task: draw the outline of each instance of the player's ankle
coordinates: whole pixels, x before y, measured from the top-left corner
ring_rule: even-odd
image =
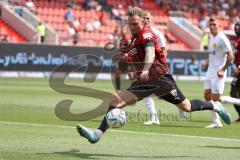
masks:
[[[103,133],[104,132],[99,129],[97,129],[94,131],[96,135],[99,139],[102,137]]]
[[[215,103],[217,102],[212,102],[213,106],[213,110],[217,112],[221,110],[221,109],[218,103],[219,103],[221,102]]]

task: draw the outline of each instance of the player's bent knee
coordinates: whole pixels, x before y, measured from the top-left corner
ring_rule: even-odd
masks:
[[[183,110],[183,111],[187,112],[191,112],[191,104],[189,100],[187,99],[184,100],[184,101],[177,105],[177,106]]]
[[[128,91],[120,91],[122,92],[117,92],[117,94],[116,94],[114,99],[111,101],[109,105],[116,106],[118,108],[122,108],[128,105],[130,105],[136,103],[138,100],[136,96],[137,95],[135,95],[132,93]]]
[[[211,93],[209,92],[205,92],[204,94],[204,98],[206,101],[210,101],[211,99]]]
[[[211,100],[212,99],[214,101],[220,101],[220,94],[212,94]]]

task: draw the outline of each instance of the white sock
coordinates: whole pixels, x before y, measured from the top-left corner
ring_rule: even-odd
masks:
[[[228,96],[221,96],[220,99],[222,103],[227,104],[229,103],[232,104],[240,105],[240,99],[235,98]]]
[[[157,112],[156,111],[155,104],[152,97],[150,96],[148,97],[146,97],[145,100],[145,104],[151,115],[151,121],[158,121]]]
[[[213,122],[217,124],[221,124],[221,122],[219,116],[216,112],[211,110],[210,113],[213,119]],[[217,110],[219,110],[219,106],[217,109],[216,107],[215,109],[216,105],[214,105],[214,109]],[[208,102],[214,103],[212,100]]]
[[[212,115],[213,121],[214,123],[219,124],[221,123],[219,116],[216,112],[212,111],[210,111],[211,117]]]
[[[213,111],[216,111],[214,112],[219,111],[220,111],[220,107],[217,102],[216,104],[215,102],[211,100],[212,101],[207,101],[210,102],[213,104]],[[219,103],[221,103],[220,101]]]

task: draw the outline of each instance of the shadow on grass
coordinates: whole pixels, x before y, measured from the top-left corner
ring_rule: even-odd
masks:
[[[235,149],[240,150],[240,147],[237,147],[233,146],[235,147],[229,146],[205,146],[203,147],[211,148],[224,149]]]
[[[184,159],[190,157],[194,157],[192,156],[178,155],[160,156],[150,156],[132,155],[118,155],[109,153],[109,154],[100,153],[94,154],[96,153],[82,153],[78,150],[76,150],[72,149],[74,150],[60,152],[46,153],[38,153],[36,154],[47,155],[54,155],[52,154],[67,156],[75,157],[85,159],[103,159],[107,157],[111,158],[112,160],[114,157],[121,158],[125,158],[123,159],[130,158],[128,159],[135,158],[142,159],[140,158],[149,159],[160,159],[164,158],[165,159],[170,158],[168,159],[180,158]]]

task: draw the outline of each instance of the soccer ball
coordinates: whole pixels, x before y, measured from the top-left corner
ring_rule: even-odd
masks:
[[[116,109],[113,109],[107,113],[106,118],[108,125],[113,128],[117,128],[122,127],[125,123],[126,125],[126,114],[124,110],[118,108],[114,108]]]

